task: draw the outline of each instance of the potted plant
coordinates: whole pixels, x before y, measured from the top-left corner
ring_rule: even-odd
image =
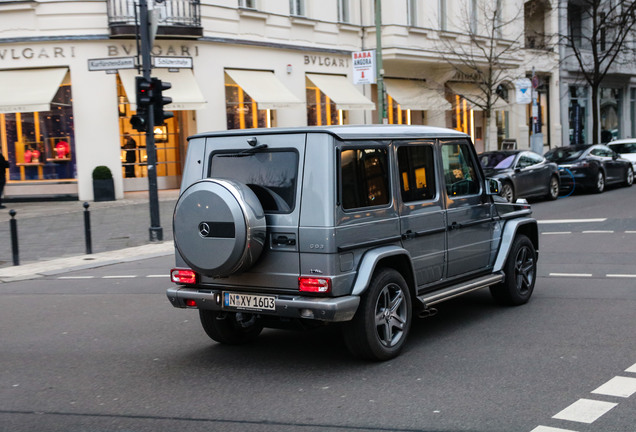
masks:
[[[94,201],[111,201],[115,200],[114,182],[111,170],[106,166],[96,166],[92,173],[94,198]]]

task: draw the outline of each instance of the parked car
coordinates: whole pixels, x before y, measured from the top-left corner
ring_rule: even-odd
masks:
[[[558,199],[560,187],[560,179],[558,167],[555,163],[549,162],[542,156],[531,151],[515,150],[504,150],[481,153],[479,159],[486,176],[500,181],[502,186],[500,193],[508,202],[513,202],[518,198],[543,197],[552,200]]]
[[[421,126],[371,125],[361,126],[252,129],[205,133],[190,137],[180,194],[173,216],[176,268],[171,270],[171,280],[177,285],[166,290],[172,306],[198,311],[202,327],[211,339],[229,345],[252,342],[264,327],[303,328],[339,322],[348,349],[358,357],[384,361],[398,355],[405,344],[414,317],[434,315],[436,304],[487,286],[498,303],[521,306],[531,298],[537,275],[538,228],[528,203],[510,204],[497,196],[498,181],[485,179],[469,135],[452,130]]]
[[[621,140],[617,140],[609,143],[608,146],[609,147],[623,158],[628,160],[632,162],[634,172],[636,172],[636,139],[623,139]]]
[[[606,145],[598,144],[594,145],[584,145],[560,147],[549,151],[545,156],[547,160],[558,164],[561,175],[561,189],[571,190],[580,186],[596,193],[602,193],[607,185],[614,184],[622,184],[628,187],[633,184],[634,174],[634,169],[631,162],[621,157]]]

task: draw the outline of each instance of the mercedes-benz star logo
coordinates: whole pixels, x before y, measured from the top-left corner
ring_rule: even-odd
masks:
[[[201,222],[198,227],[200,235],[203,237],[208,237],[211,231],[210,225],[206,222]]]

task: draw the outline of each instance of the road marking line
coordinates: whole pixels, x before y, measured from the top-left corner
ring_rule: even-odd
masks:
[[[606,277],[611,278],[636,278],[636,274],[606,274]]]
[[[93,276],[61,276],[57,278],[60,279],[91,279],[95,277]]]
[[[575,431],[569,430],[544,426],[538,426],[538,427],[532,430],[531,432],[577,432]]]
[[[587,231],[582,231],[582,233],[587,234],[610,234],[615,232],[612,230],[589,230]]]
[[[636,231],[625,231],[626,234],[636,234]]]
[[[612,396],[628,398],[629,397],[636,393],[636,378],[632,378],[619,376],[616,376],[590,393]]]
[[[579,399],[579,400],[555,415],[552,418],[590,424],[619,404],[615,403],[605,402],[587,399]]]
[[[565,235],[572,234],[572,232],[570,231],[566,232],[543,232],[540,234],[547,235]]]
[[[636,364],[633,365],[624,371],[632,373],[636,373]]]
[[[102,276],[103,279],[109,279],[126,278],[135,278],[138,276],[134,275],[109,275],[105,276]]]
[[[598,218],[594,219],[566,219],[546,220],[542,220],[536,221],[540,224],[549,224],[572,223],[584,223],[603,222],[607,220],[607,218]]]
[[[146,278],[169,278],[170,276],[171,275],[163,274],[156,274],[154,275],[147,275]]]
[[[549,273],[549,276],[560,277],[592,277],[592,274],[584,274],[566,273]]]

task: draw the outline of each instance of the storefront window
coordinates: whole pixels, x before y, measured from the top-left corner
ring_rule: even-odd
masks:
[[[618,138],[620,137],[621,124],[620,126],[622,93],[621,89],[607,88],[602,88],[600,91],[600,103],[601,125],[601,142],[606,143]]]
[[[121,140],[120,146],[121,150],[122,174],[124,178],[148,177],[147,167],[146,134],[132,129],[130,119],[136,112],[132,111],[120,79],[118,77],[118,90],[119,116]],[[165,126],[154,126],[154,134],[157,162],[156,168],[158,177],[181,176],[179,124],[181,113],[175,110],[175,117],[167,119]]]
[[[631,90],[630,88],[630,107],[631,117],[630,115],[631,123],[631,137],[636,137],[636,88],[632,88]]]
[[[587,142],[587,129],[586,125],[587,121],[586,111],[587,105],[587,89],[583,87],[570,86],[570,92],[569,115],[569,139],[571,145],[583,144]]]
[[[307,112],[307,124],[310,126],[333,125],[342,125],[347,123],[347,113],[343,110],[338,110],[335,103],[317,87],[308,85],[306,88]]]
[[[495,112],[497,131],[497,146],[501,150],[503,141],[509,138],[509,112],[507,111],[499,110]]]
[[[260,110],[257,107],[257,102],[250,97],[239,85],[229,82],[226,76],[225,90],[226,92],[226,104],[227,130],[236,129],[265,128],[272,127],[273,119],[272,109]]]
[[[71,84],[69,79],[64,81],[51,102],[51,109],[47,111],[0,114],[0,134],[2,142],[2,150],[10,164],[8,181],[76,179],[75,147]]]
[[[387,111],[388,119],[388,124],[405,124],[409,125],[413,123],[411,123],[411,110],[407,109],[405,110],[401,109],[401,106],[389,95],[387,95],[388,107]]]
[[[544,144],[550,146],[550,139],[548,118],[549,120],[548,111],[549,91],[549,87],[547,82],[549,78],[543,77],[538,81],[542,82],[534,91],[534,97],[536,97],[538,107],[537,114],[537,121],[533,124],[534,130],[531,126],[532,116],[532,103],[527,105],[526,112],[527,123],[529,130],[529,136],[536,134],[542,134],[544,142]]]

